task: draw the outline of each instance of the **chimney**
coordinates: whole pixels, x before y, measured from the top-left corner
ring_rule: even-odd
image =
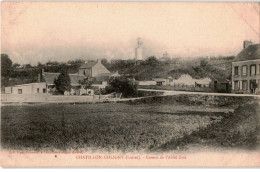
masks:
[[[38,82],[42,82],[43,81],[43,77],[44,69],[42,68],[41,67],[40,72],[38,75]]]
[[[245,40],[243,43],[243,47],[244,49],[248,47],[248,46],[253,44],[252,41]]]

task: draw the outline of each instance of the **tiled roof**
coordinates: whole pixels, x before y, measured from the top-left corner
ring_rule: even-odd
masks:
[[[46,83],[49,84],[54,84],[54,80],[57,79],[60,74],[61,73],[54,73],[44,72],[43,75],[43,77]],[[73,74],[69,74],[71,81],[71,85],[79,85],[79,82],[80,80],[84,80],[85,77],[83,75]]]
[[[82,67],[84,69],[91,68],[97,64],[97,62],[91,62],[93,61],[89,62],[80,66],[80,70]]]
[[[117,73],[119,72],[117,71],[113,73],[102,73],[95,76],[96,77],[110,76],[121,76]]]
[[[246,48],[241,51],[236,57],[234,60],[234,61],[238,61],[253,60],[260,59],[260,44],[253,44],[255,45],[250,45]]]
[[[71,81],[71,85],[77,85],[80,83],[78,82],[84,80],[85,76],[83,75],[81,75],[69,74]]]
[[[153,78],[152,80],[160,82],[166,82],[166,79],[162,78]]]
[[[106,76],[110,76],[114,73],[102,73],[95,76],[96,77],[101,77]]]
[[[54,84],[54,80],[57,79],[60,73],[54,73],[44,72],[43,74],[43,78],[46,83],[49,84]]]

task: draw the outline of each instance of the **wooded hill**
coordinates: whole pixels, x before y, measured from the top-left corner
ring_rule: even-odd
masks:
[[[130,78],[134,78],[137,80],[151,80],[152,78],[159,77],[163,78],[172,77],[176,79],[183,74],[188,74],[195,78],[201,78],[208,77],[212,79],[216,79],[220,78],[231,79],[231,63],[235,57],[233,56],[227,57],[189,58],[184,59],[180,58],[170,59],[163,61],[158,60],[156,57],[152,56],[143,61],[127,60],[116,60],[109,62],[105,59],[101,60],[102,64],[107,67],[108,71],[114,72],[118,71],[120,75],[123,75]],[[24,84],[32,82],[37,82],[39,70],[43,68],[45,72],[61,72],[61,70],[65,70],[69,73],[77,73],[79,67],[86,61],[79,59],[70,61],[66,63],[50,62],[43,64],[40,63],[36,66],[32,66],[28,64],[21,67],[18,63],[13,63],[9,57],[5,54],[1,54],[2,83],[1,87],[19,84]]]

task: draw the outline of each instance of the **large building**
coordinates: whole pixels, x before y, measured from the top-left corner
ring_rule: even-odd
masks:
[[[252,44],[252,42],[248,41],[244,41],[243,48],[243,49],[236,57],[232,63],[232,92],[237,93],[245,93],[256,94],[260,94],[260,44]]]

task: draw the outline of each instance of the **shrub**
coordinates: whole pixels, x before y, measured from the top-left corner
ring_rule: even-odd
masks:
[[[56,87],[58,95],[59,94],[64,94],[65,91],[70,91],[71,89],[71,81],[69,76],[67,72],[63,71],[62,71],[60,75],[59,75],[57,79],[54,80],[54,83]]]
[[[110,93],[114,92],[118,93],[122,93],[122,96],[125,97],[136,97],[137,95],[137,85],[133,82],[130,80],[126,78],[115,78],[110,81],[110,86],[106,87],[106,93]]]

